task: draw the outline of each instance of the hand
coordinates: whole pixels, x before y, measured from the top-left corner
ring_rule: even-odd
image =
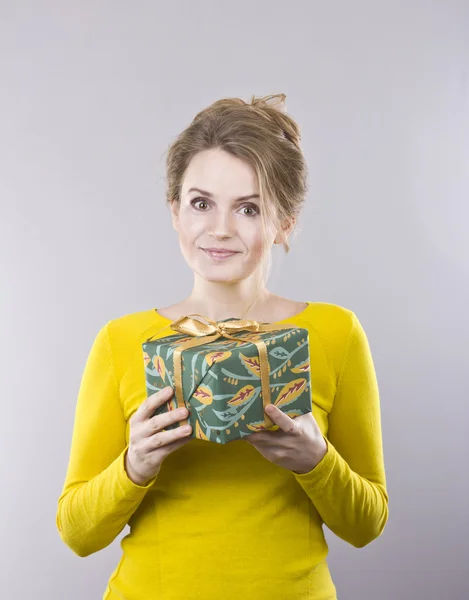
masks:
[[[251,444],[269,461],[279,466],[299,474],[309,473],[320,462],[327,452],[327,444],[314,417],[311,412],[297,417],[293,419],[283,413],[276,405],[268,404],[265,409],[266,414],[281,428],[276,431],[267,431],[256,432],[243,439]]]
[[[143,486],[158,474],[163,460],[170,454],[191,440],[190,434],[192,429],[190,424],[163,432],[164,427],[188,417],[188,408],[181,408],[157,415],[152,416],[157,408],[169,400],[175,391],[169,386],[147,397],[130,419],[130,442],[125,458],[125,469],[129,478],[138,485]]]

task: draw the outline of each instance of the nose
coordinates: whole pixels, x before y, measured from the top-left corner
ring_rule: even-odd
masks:
[[[209,229],[208,234],[217,239],[226,239],[232,237],[234,234],[234,218],[230,211],[222,212],[224,211],[217,211],[212,216],[211,222],[209,224]]]

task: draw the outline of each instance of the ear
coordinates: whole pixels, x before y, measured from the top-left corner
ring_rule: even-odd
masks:
[[[179,216],[179,203],[176,199],[172,199],[170,203],[171,216],[173,228],[177,231],[178,231]]]
[[[296,217],[292,216],[294,217],[285,218],[281,225],[274,240],[274,244],[282,244],[287,239],[294,227],[296,223]]]

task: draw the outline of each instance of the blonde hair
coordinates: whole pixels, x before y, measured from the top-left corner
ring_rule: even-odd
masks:
[[[266,247],[267,219],[279,229],[283,220],[299,216],[307,191],[307,166],[300,144],[300,132],[298,124],[286,113],[285,93],[261,97],[252,96],[249,104],[239,98],[227,98],[219,100],[197,113],[191,123],[174,141],[168,150],[166,162],[167,185],[166,198],[168,203],[179,202],[184,174],[192,158],[201,151],[218,148],[244,161],[254,169],[258,180],[260,200],[260,210],[264,235],[264,257],[269,257],[267,271],[271,270],[270,253]],[[287,238],[282,244],[287,254],[290,249]]]

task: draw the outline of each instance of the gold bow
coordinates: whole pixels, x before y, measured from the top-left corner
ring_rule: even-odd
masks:
[[[182,380],[182,352],[187,349],[208,343],[222,337],[237,341],[242,340],[256,345],[258,352],[261,377],[261,393],[264,408],[270,403],[271,399],[269,379],[269,364],[266,343],[262,340],[255,340],[247,337],[235,336],[231,335],[243,331],[258,333],[271,332],[287,329],[291,329],[294,325],[288,324],[283,325],[262,323],[252,320],[232,320],[217,322],[199,314],[193,314],[186,316],[182,316],[171,323],[146,340],[148,342],[156,335],[168,327],[179,333],[192,335],[195,339],[184,341],[174,349],[173,360],[177,407],[185,407],[183,395]],[[275,424],[264,411],[264,426],[268,428]],[[180,421],[180,426],[186,425],[188,418]],[[192,317],[200,317],[205,323],[197,320]]]

